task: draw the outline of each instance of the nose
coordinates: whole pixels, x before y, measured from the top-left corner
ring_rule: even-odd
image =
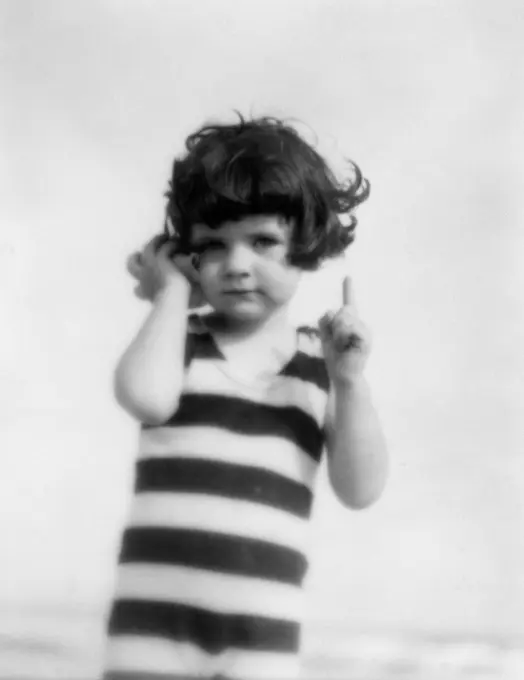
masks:
[[[239,277],[243,278],[249,276],[251,271],[252,255],[249,248],[242,244],[235,244],[228,251],[224,264],[224,270],[226,275],[230,277]]]

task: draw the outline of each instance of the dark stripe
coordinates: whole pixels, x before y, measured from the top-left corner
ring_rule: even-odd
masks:
[[[292,441],[318,462],[321,456],[324,439],[323,431],[312,417],[299,408],[292,406],[273,406],[254,402],[240,398],[208,394],[182,394],[177,412],[163,426],[210,426],[225,429],[245,435],[260,436],[278,436]],[[144,429],[149,429],[149,425],[143,425]]]
[[[136,465],[137,474],[135,485],[135,492],[166,492],[197,493],[253,502],[273,507],[288,512],[305,519],[310,516],[313,496],[311,490],[304,485],[268,470],[218,461],[177,457],[169,457],[161,458],[141,458]]]
[[[212,571],[263,579],[293,585],[301,585],[307,570],[307,558],[297,550],[265,541],[192,529],[169,529],[154,527],[131,527],[124,531],[119,560],[121,564],[133,563],[179,565]]]
[[[283,546],[260,540],[204,531],[148,527],[132,527],[124,531],[119,563],[144,563],[174,565],[180,565],[219,572],[276,581],[292,585],[301,585],[307,569],[307,561],[305,556],[296,550]]]
[[[300,626],[296,622],[242,615],[220,614],[188,606],[166,603],[123,599],[115,602],[109,620],[109,635],[128,635],[155,636],[180,642],[191,642],[209,653],[217,654],[230,647],[253,651],[296,653],[299,648]]]
[[[300,350],[281,371],[281,375],[289,377],[297,378],[315,385],[327,393],[330,391],[330,383],[324,359],[310,355]]]
[[[223,359],[223,356],[215,343],[209,333],[189,332],[186,339],[185,362],[186,369],[188,367],[193,359]]]

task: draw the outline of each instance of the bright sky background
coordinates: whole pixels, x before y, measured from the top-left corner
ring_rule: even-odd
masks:
[[[268,0],[262,3],[237,0],[98,0],[2,0],[1,10],[0,307],[3,329],[0,339],[0,534],[3,551],[0,572],[0,603],[103,608],[109,599],[119,537],[130,496],[137,430],[112,399],[110,373],[147,309],[135,299],[123,266],[126,256],[160,228],[168,172],[186,134],[211,117],[230,121],[232,110],[297,117],[335,163],[347,154],[358,162],[372,182],[372,198],[360,211],[357,241],[348,258],[360,312],[373,330],[376,345],[368,373],[391,447],[392,473],[387,493],[375,507],[361,514],[342,510],[322,481],[313,526],[313,567],[310,581],[312,618],[343,619],[348,625],[520,636],[524,601],[524,355],[523,196],[524,184],[524,98],[522,84],[524,12],[520,1],[426,0]],[[296,307],[297,316],[313,322],[327,306],[339,303],[340,267],[306,281]]]

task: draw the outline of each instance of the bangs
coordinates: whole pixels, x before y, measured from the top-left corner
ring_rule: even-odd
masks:
[[[247,216],[257,214],[278,215],[288,220],[292,218],[301,219],[304,211],[304,197],[300,181],[291,165],[264,152],[244,148],[237,151],[229,162],[225,161],[215,149],[204,161],[204,171],[194,175],[183,200],[177,202],[186,222],[190,224],[203,223],[213,228],[227,221],[237,221]]]

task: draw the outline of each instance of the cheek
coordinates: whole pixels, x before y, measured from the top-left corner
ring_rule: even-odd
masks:
[[[272,293],[277,300],[286,300],[293,295],[298,286],[300,278],[300,271],[292,267],[285,261],[271,262],[266,264],[260,274],[260,278],[268,291]]]
[[[200,285],[204,292],[210,291],[211,293],[216,287],[216,283],[218,271],[218,267],[208,263],[203,263],[201,262],[198,269],[199,279]]]

